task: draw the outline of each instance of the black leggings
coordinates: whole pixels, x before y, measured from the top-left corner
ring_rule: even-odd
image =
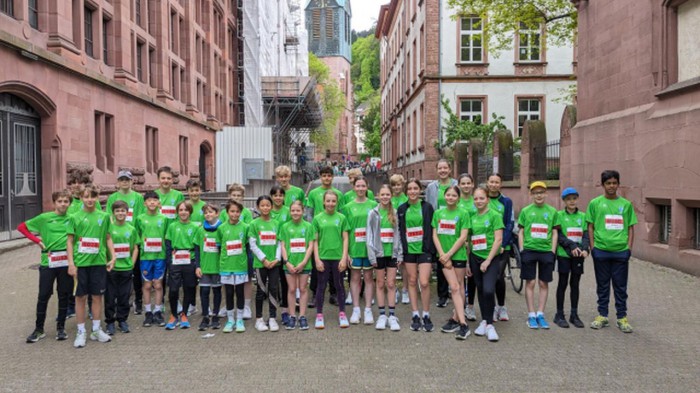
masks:
[[[194,287],[185,287],[185,291],[189,290],[190,292],[188,295],[188,299],[190,299],[190,303],[186,306],[182,306],[189,308],[189,306],[196,307],[196,286]]]
[[[263,268],[255,268],[257,280],[257,289],[255,301],[256,309],[256,318],[262,318],[263,312],[263,303],[266,297],[269,299],[269,317],[274,319],[276,316],[277,307],[279,306],[278,300],[279,294],[279,284],[280,280],[279,273],[279,269],[275,267],[271,269]]]
[[[472,305],[474,304],[476,288],[476,284],[473,276],[466,278],[467,282],[466,284],[467,292],[467,303],[468,305]]]
[[[169,289],[168,298],[169,298],[171,314],[173,315],[177,315],[178,302],[179,296],[179,288],[171,286]],[[183,309],[181,314],[186,315],[187,311],[188,305],[193,303],[194,299],[190,296],[196,291],[196,287],[189,287],[183,286],[183,299],[182,303]]]
[[[229,284],[225,284],[226,307],[228,311],[234,311],[234,291],[236,299],[235,309],[243,311],[245,305],[244,290],[244,284],[233,285]]]
[[[288,300],[287,295],[288,289],[288,285],[285,272],[284,273],[283,263],[278,264],[278,275],[280,283],[280,291],[276,295],[280,300],[280,308],[288,308]]]
[[[54,288],[54,282],[56,282],[56,289],[58,297],[58,313],[57,326],[62,329],[64,328],[68,304],[68,299],[73,288],[73,278],[68,275],[68,267],[54,268],[50,268],[46,266],[39,267],[39,288],[36,312],[36,319],[35,326],[36,330],[43,331],[48,303],[52,295]]]
[[[504,250],[504,252],[499,255],[497,255],[492,263],[496,263],[499,268],[499,274],[497,278],[495,290],[496,292],[497,303],[500,307],[505,305],[506,289],[505,274],[506,264],[511,256],[509,256],[510,250]]]
[[[563,312],[564,308],[564,300],[567,287],[567,282],[571,287],[570,296],[572,313],[577,312],[579,297],[579,285],[581,277],[581,274],[575,273],[564,273],[560,272],[556,294],[557,308],[557,312]]]
[[[480,265],[485,260],[473,254],[470,254],[470,266],[474,279],[478,294],[478,298],[482,319],[486,320],[487,324],[493,324],[493,311],[495,306],[494,301],[494,293],[496,289],[496,284],[499,272],[499,266],[494,259],[485,272],[480,271]]]
[[[338,299],[338,304],[340,312],[345,312],[345,288],[343,283],[344,273],[339,271],[339,260],[322,260],[324,267],[324,272],[318,272],[318,284],[317,291],[315,294],[317,311],[319,314],[323,314],[324,296],[325,289],[331,278],[333,283],[335,283]]]
[[[202,309],[202,315],[206,317],[209,312],[209,296],[212,291],[214,295],[213,298],[213,311],[214,315],[218,315],[220,308],[222,300],[222,291],[220,286],[216,287],[204,286],[200,286],[200,298]]]

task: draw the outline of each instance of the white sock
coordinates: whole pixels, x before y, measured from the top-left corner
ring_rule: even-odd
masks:
[[[359,313],[360,311],[360,307],[353,307],[353,313],[357,313],[355,312]]]
[[[154,312],[161,312],[163,307],[163,305],[161,304],[156,304],[154,310]]]
[[[529,312],[528,315],[529,318],[533,318],[536,317],[536,313],[532,312]]]
[[[372,308],[370,307],[365,307],[365,312],[369,312],[367,311],[371,312],[372,310]]]
[[[425,311],[424,310],[423,315],[424,318],[427,317],[429,318],[430,317],[430,313]]]
[[[145,304],[144,306],[145,312],[152,312],[152,305],[150,304]]]
[[[100,330],[100,320],[92,320],[92,332]]]
[[[234,310],[227,310],[227,315],[228,321],[229,321],[233,322],[234,320],[233,316],[234,312]]]
[[[244,302],[245,308],[250,308],[251,300],[252,299],[245,299]]]
[[[237,319],[241,320],[243,319],[244,309],[237,309],[236,312]],[[230,312],[233,313],[233,310]]]
[[[416,316],[420,316],[418,311],[412,311],[412,317]]]
[[[78,324],[77,325],[77,329],[78,333],[84,333],[86,332],[85,328],[85,324],[84,323],[80,323]]]
[[[540,311],[539,310],[536,314],[536,316],[544,316],[544,313]]]

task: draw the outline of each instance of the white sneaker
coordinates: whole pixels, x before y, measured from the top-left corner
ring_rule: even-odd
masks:
[[[493,321],[497,321],[499,320],[498,318],[500,310],[500,306],[495,306],[493,314]]]
[[[476,321],[477,319],[474,308],[472,307],[467,307],[469,306],[465,307],[465,318],[470,321]]]
[[[501,306],[498,313],[498,320],[501,321],[509,321],[509,317],[506,306]]]
[[[75,339],[74,343],[74,347],[76,348],[80,348],[85,347],[86,343],[86,336],[87,336],[86,332],[78,332]]]
[[[403,290],[405,291],[402,291],[402,298],[401,303],[404,304],[409,304],[410,302],[409,294],[407,290]]]
[[[364,323],[365,325],[369,325],[374,324],[374,319],[373,314],[371,309],[365,309],[364,314]]]
[[[386,328],[387,323],[388,319],[386,316],[387,315],[380,315],[377,321],[375,328],[378,330],[385,330]]]
[[[499,340],[499,337],[494,326],[493,325],[489,325],[486,327],[486,331],[488,340],[494,342]]]
[[[265,332],[269,330],[268,326],[262,318],[260,318],[256,320],[255,329],[260,332]]]
[[[221,307],[219,311],[218,315],[220,318],[224,318],[227,317],[227,312],[225,307]]]
[[[358,309],[354,309],[350,319],[350,323],[353,324],[359,324],[360,322],[360,312]]]
[[[349,290],[345,300],[345,304],[347,305],[351,305],[353,304],[352,300],[352,296],[350,292]]]
[[[397,289],[395,292],[395,303],[398,304],[399,302],[399,292]]]
[[[198,311],[198,309],[194,306],[190,305],[188,308],[187,315],[188,317],[193,315],[197,313]]]
[[[180,315],[181,314],[183,309],[182,305],[180,301],[178,301],[177,306],[177,315]]]
[[[111,337],[107,334],[100,328],[99,330],[95,331],[93,331],[90,335],[90,340],[94,341],[98,341],[102,343],[110,342],[111,341]]]
[[[398,318],[395,316],[390,316],[388,319],[389,324],[391,332],[392,331],[400,331],[400,326],[398,322]]]
[[[478,336],[483,336],[486,334],[487,322],[484,320],[483,319],[477,328],[476,330],[475,328],[474,334]]]
[[[271,332],[275,332],[279,331],[279,326],[276,320],[272,318],[270,318],[268,322],[269,328],[269,329]]]
[[[250,306],[245,306],[243,312],[243,318],[244,320],[248,320],[252,319],[252,312]]]

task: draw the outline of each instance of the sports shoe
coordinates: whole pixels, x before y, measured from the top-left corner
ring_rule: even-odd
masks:
[[[135,301],[133,302],[134,314],[137,315],[141,315],[143,311],[142,304],[142,302]]]
[[[29,343],[34,343],[45,337],[45,333],[40,330],[36,329],[27,337],[26,342]]]
[[[219,317],[220,318],[224,318],[228,315],[226,313],[226,309],[225,307],[221,307],[217,315],[215,315]]]
[[[410,329],[413,331],[417,331],[421,330],[422,326],[421,318],[417,315],[414,315],[412,318],[412,322],[410,326]]]
[[[465,306],[465,318],[470,321],[476,321],[477,319],[475,311],[473,307],[471,307],[467,306],[466,308]]]
[[[301,316],[299,319],[299,330],[308,330],[309,328],[308,322],[306,317],[305,316]]]
[[[119,329],[121,333],[129,333],[130,331],[129,325],[128,325],[126,321],[122,321],[118,323],[119,325]]]
[[[243,319],[238,319],[236,322],[236,329],[235,329],[237,333],[242,333],[246,331],[245,324]]]
[[[152,312],[146,312],[145,314],[145,318],[143,324],[144,327],[151,327],[154,322],[154,316]]]
[[[66,319],[68,319],[74,317],[75,317],[75,306],[68,306],[66,315]]]
[[[380,315],[377,320],[375,327],[378,330],[385,330],[387,325],[388,319],[386,315]]]
[[[315,293],[311,292],[310,291],[309,296],[307,303],[307,307],[310,308],[315,308],[316,304],[315,303]]]
[[[78,332],[76,335],[73,346],[76,348],[80,348],[85,347],[87,334],[86,332]]]
[[[492,320],[494,321],[498,321],[499,319],[500,306],[495,306],[493,314],[493,316]]]
[[[182,329],[186,329],[190,328],[190,324],[187,315],[183,314],[180,317],[180,328]]]
[[[243,319],[246,320],[252,319],[252,312],[250,306],[245,306],[243,312]]]
[[[486,334],[487,322],[486,320],[482,320],[477,328],[475,329],[474,334],[478,336],[483,336]]]
[[[106,333],[110,336],[114,335],[116,330],[115,328],[115,324],[113,322],[111,323],[107,323],[106,326]]]
[[[293,330],[296,328],[297,320],[295,316],[290,316],[288,322],[285,326],[285,329],[288,330]]]
[[[255,325],[255,329],[259,332],[265,332],[269,330],[269,328],[268,326],[263,319],[264,318],[258,318],[256,321]]]
[[[62,341],[66,340],[68,336],[67,335],[66,331],[62,328],[58,328],[56,334],[56,340],[58,341]]]
[[[538,325],[536,317],[528,317],[527,324],[530,329],[539,329],[539,325]]]
[[[345,304],[348,305],[352,305],[352,296],[350,292],[349,290],[345,300]]]
[[[290,314],[286,312],[283,312],[281,315],[281,323],[283,326],[287,326],[287,325],[290,321]]]
[[[279,326],[275,318],[270,318],[268,322],[270,332],[276,332],[280,330]]]
[[[593,329],[601,329],[609,326],[609,322],[608,318],[600,315],[595,318],[590,327]]]
[[[471,333],[467,324],[465,324],[459,326],[457,333],[455,337],[458,340],[466,340],[467,338]]]
[[[210,324],[210,320],[209,317],[205,316],[206,317],[203,317],[201,322],[199,325],[198,330],[201,331],[205,331],[209,328]]]
[[[90,336],[90,340],[95,341],[97,341],[103,343],[109,342],[111,341],[111,337],[107,334],[106,334],[101,328],[96,331],[91,332]]]
[[[153,323],[154,323],[161,327],[165,326],[165,321],[163,316],[162,311],[157,311],[153,313]]]
[[[399,292],[397,289],[395,292],[395,304],[398,304],[399,302]]]
[[[459,322],[455,321],[454,319],[450,318],[447,322],[446,324],[441,327],[441,332],[446,333],[452,333],[456,332],[459,328],[460,326]]]
[[[570,315],[569,322],[572,324],[577,328],[584,328],[585,326],[576,313],[573,313]]]
[[[325,327],[324,319],[323,314],[317,314],[315,322],[315,329],[324,329]]]
[[[360,322],[360,313],[359,309],[354,309],[350,318],[350,323],[353,324],[359,324]]]
[[[388,319],[390,330],[396,332],[396,331],[400,331],[401,328],[400,327],[398,318],[396,316],[392,315],[391,317],[390,315]]]
[[[540,328],[545,329],[549,329],[550,327],[544,316],[544,314],[540,314],[536,316],[536,321]]]
[[[499,307],[497,315],[498,316],[497,320],[500,321],[509,321],[509,317],[506,306],[502,306],[500,307]]]
[[[634,332],[632,327],[628,322],[627,317],[623,317],[623,318],[617,320],[617,326],[622,332],[626,333],[630,333]]]
[[[401,303],[404,304],[408,304],[410,303],[410,299],[409,294],[407,290],[403,290],[402,292]]]
[[[167,324],[165,325],[165,329],[168,330],[173,330],[176,328],[177,324],[177,318],[175,318],[175,316],[171,314]]]
[[[371,309],[366,308],[364,312],[364,324],[366,325],[370,325],[374,324],[375,321],[374,320],[373,313]]]
[[[349,323],[346,315],[344,312],[340,312],[339,315],[339,324],[340,328],[347,328],[349,327]],[[359,316],[358,318],[358,323],[359,321]]]
[[[434,328],[434,326],[429,316],[427,316],[427,315],[423,317],[423,330],[426,332],[432,332]]]
[[[193,315],[197,314],[199,310],[194,306],[190,305],[188,308],[187,315],[188,317]]]
[[[438,301],[436,305],[440,308],[445,308],[449,303],[449,298],[447,297],[439,297]]]
[[[556,313],[553,319],[553,322],[558,326],[562,328],[568,328],[570,327],[568,323],[564,314],[560,312]]]
[[[228,320],[223,329],[223,333],[229,333],[233,332],[234,328],[234,323],[232,320]]]
[[[217,315],[216,315],[212,317],[211,322],[209,326],[210,328],[215,330],[220,328],[221,326],[220,321],[220,317]]]
[[[499,337],[494,326],[489,324],[486,328],[486,333],[488,340],[494,342],[499,340]]]

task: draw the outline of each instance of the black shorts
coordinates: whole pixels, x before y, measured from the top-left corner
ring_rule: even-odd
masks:
[[[93,266],[77,268],[77,281],[74,292],[74,296],[99,295],[103,295],[106,289],[107,275],[106,266],[102,265],[100,266]]]
[[[434,262],[431,260],[433,259],[431,255],[423,253],[424,254],[404,254],[404,263],[413,263],[417,264],[430,263]]]
[[[543,252],[528,250],[523,250],[521,253],[522,268],[521,269],[521,278],[524,280],[533,280],[537,277],[540,281],[547,282],[551,282],[553,278],[553,273],[555,262],[555,255],[551,252]]]
[[[377,258],[377,262],[376,269],[397,268],[397,261],[394,259],[390,257],[379,257],[381,258]]]
[[[573,258],[557,256],[557,271],[560,273],[572,273],[582,275],[584,272],[584,258],[580,257],[575,257]]]
[[[467,265],[467,261],[466,260],[460,261],[462,260],[452,260],[452,264],[453,268],[464,269],[466,269]]]
[[[170,265],[168,271],[168,286],[172,289],[178,289],[182,287],[188,288],[197,286],[196,268],[193,262],[188,265]]]

